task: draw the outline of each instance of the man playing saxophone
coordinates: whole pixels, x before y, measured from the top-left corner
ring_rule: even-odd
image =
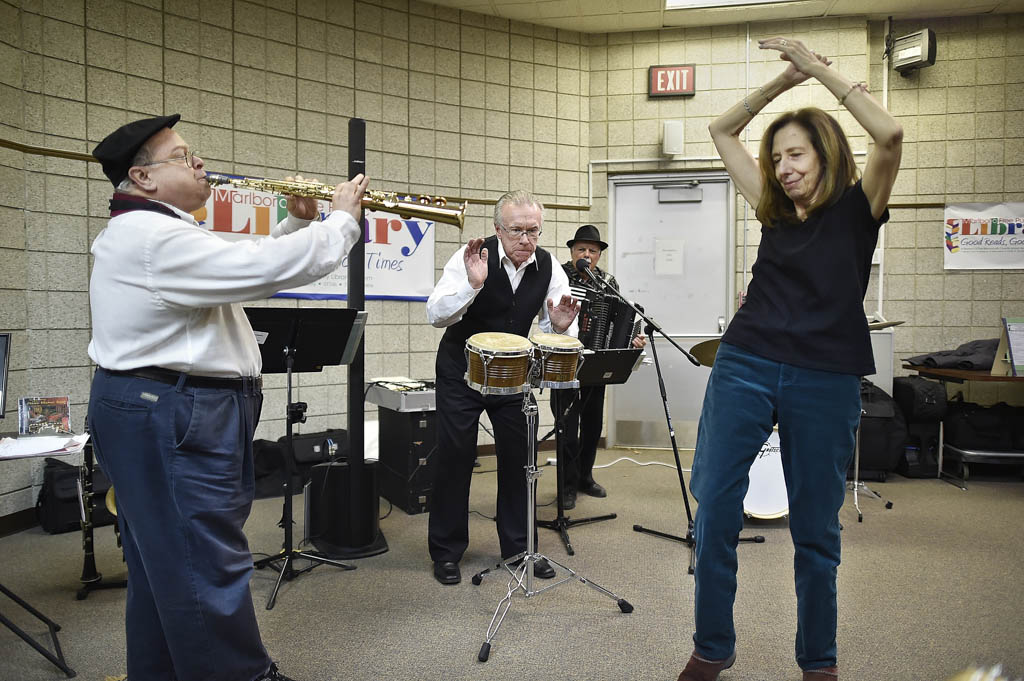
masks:
[[[92,151],[115,188],[110,221],[91,246],[94,262],[90,285],[92,334],[88,355],[97,363],[89,404],[89,420],[97,458],[117,490],[118,517],[128,569],[126,624],[128,678],[151,681],[286,681],[262,645],[249,587],[253,563],[243,528],[254,494],[252,440],[262,407],[260,349],[240,303],[313,282],[334,270],[362,233],[357,221],[368,181],[362,174],[335,187],[330,216],[318,223],[316,199],[288,197],[288,215],[265,240],[228,242],[201,228],[189,213],[203,206],[210,194],[203,161],[172,128],[181,117],[177,114],[132,122],[111,133]]]

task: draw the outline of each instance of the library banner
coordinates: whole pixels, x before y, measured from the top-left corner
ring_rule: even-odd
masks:
[[[365,299],[381,299],[426,301],[434,287],[434,221],[422,218],[405,218],[378,211],[365,211],[363,227],[365,247]],[[193,214],[203,227],[227,239],[268,238],[273,227],[287,215],[286,198],[265,192],[233,187],[214,187],[206,205]],[[349,261],[347,256],[334,272],[310,285],[280,292],[277,297],[320,299],[347,299]],[[331,211],[330,202],[318,201],[321,218]]]
[[[944,269],[1024,269],[1024,203],[985,204],[979,203],[947,204],[944,216]]]

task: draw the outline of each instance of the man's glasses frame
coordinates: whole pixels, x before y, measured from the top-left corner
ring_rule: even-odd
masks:
[[[194,157],[198,156],[198,152],[194,150],[190,150],[183,155],[173,157],[150,162],[138,165],[143,166],[148,166],[181,160],[184,160],[187,167],[195,169]]]
[[[503,226],[500,227],[515,240],[520,240],[525,234],[530,241],[538,241],[542,233],[542,229],[528,229],[526,230],[518,228],[514,228],[510,229]]]

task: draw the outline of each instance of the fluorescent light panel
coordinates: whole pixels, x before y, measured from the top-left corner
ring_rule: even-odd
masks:
[[[793,0],[762,0],[666,0],[665,10],[699,9],[726,7],[748,6],[770,4],[783,4],[788,1],[792,2]]]

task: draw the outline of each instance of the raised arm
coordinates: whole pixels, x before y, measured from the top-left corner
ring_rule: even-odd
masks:
[[[762,189],[762,180],[757,162],[738,137],[742,131],[767,104],[779,95],[809,78],[808,74],[802,73],[792,62],[785,71],[764,85],[749,93],[709,125],[709,130],[719,154],[738,189],[751,206],[758,206]],[[832,63],[816,54],[815,58],[824,64]]]
[[[901,158],[903,131],[896,119],[871,96],[862,84],[854,83],[821,60],[800,41],[786,38],[772,38],[759,41],[761,49],[774,49],[780,52],[780,57],[790,63],[787,72],[792,67],[816,79],[837,97],[841,105],[845,106],[874,142],[868,156],[863,174],[862,187],[870,203],[873,217],[878,218],[884,212],[897,175]]]

